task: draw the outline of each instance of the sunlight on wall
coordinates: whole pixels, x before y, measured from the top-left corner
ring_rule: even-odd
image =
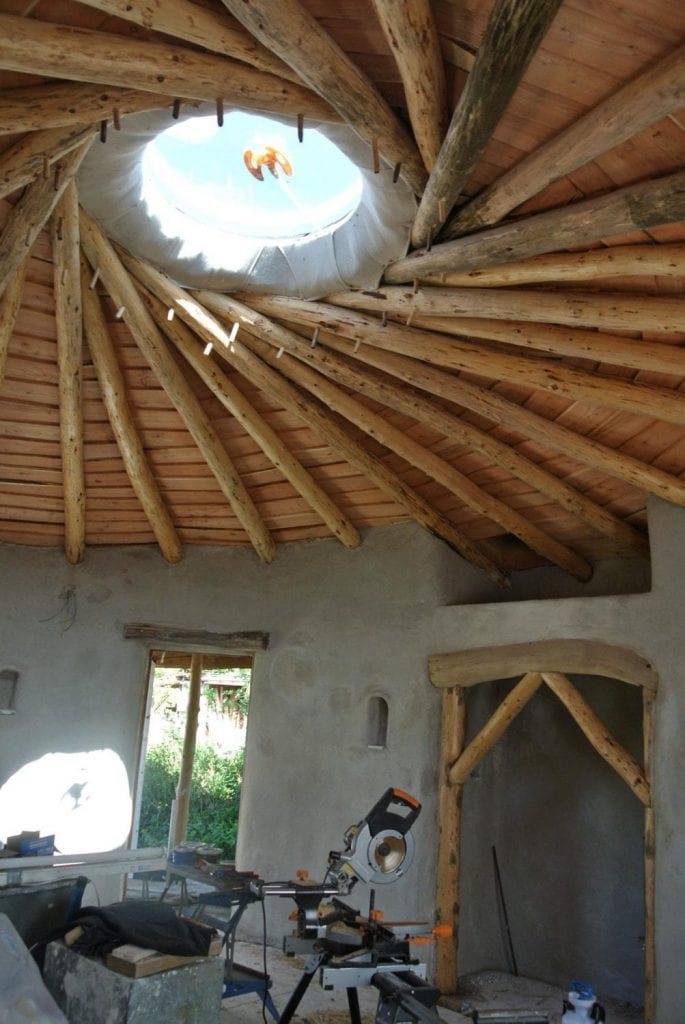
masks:
[[[124,763],[114,751],[106,749],[71,753],[50,753],[23,766],[0,788],[0,836],[3,840],[24,830],[39,830],[42,836],[54,834],[57,851],[61,853],[101,852],[118,848],[127,840],[131,822],[132,805],[128,776]]]

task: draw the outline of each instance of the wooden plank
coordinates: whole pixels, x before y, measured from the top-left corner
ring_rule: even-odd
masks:
[[[617,773],[645,806],[649,806],[651,801],[650,787],[641,768],[628,752],[617,742],[577,689],[562,672],[543,672],[542,675],[545,682],[565,706],[597,752]]]
[[[464,692],[460,686],[443,690],[440,764],[439,821],[439,838],[436,883],[436,924],[452,926],[453,932],[451,939],[444,938],[436,943],[435,982],[444,996],[456,993],[458,980],[458,928],[460,916],[461,805],[463,787],[450,784],[448,774],[450,765],[457,761],[463,751],[465,735],[465,707]]]
[[[27,264],[27,259],[18,264],[13,274],[0,295],[0,388],[2,388],[4,379],[10,342],[12,338],[22,300],[24,289]]]
[[[206,630],[189,629],[166,625],[143,623],[126,623],[123,628],[123,638],[149,641],[151,645],[160,648],[216,652],[220,651],[227,654],[241,654],[256,653],[269,647],[269,632],[258,631],[229,632],[225,633]]]
[[[681,171],[655,180],[623,188],[597,198],[583,201],[500,226],[463,238],[434,245],[430,251],[419,249],[386,268],[383,280],[389,284],[399,284],[442,272],[466,271],[575,247],[652,226],[685,221],[685,172]]]
[[[471,649],[447,654],[439,654],[429,657],[429,673],[432,684],[439,687],[468,686],[491,680],[511,677],[527,671],[575,673],[605,676],[655,691],[658,684],[658,676],[648,661],[630,648],[618,647],[595,641],[579,640],[549,640]]]
[[[491,11],[486,31],[477,52],[475,61],[452,117],[448,132],[423,194],[412,229],[411,239],[414,246],[424,246],[438,234],[476,165],[535,52],[556,14],[562,0],[497,0]]]
[[[522,678],[503,700],[491,717],[448,769],[448,780],[452,786],[461,786],[485,755],[502,735],[543,683],[542,675],[537,672],[529,672]]]

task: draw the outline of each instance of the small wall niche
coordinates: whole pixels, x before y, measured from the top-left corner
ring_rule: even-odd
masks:
[[[388,717],[389,709],[388,702],[384,697],[376,695],[369,698],[367,709],[367,745],[369,749],[385,749],[387,745]]]

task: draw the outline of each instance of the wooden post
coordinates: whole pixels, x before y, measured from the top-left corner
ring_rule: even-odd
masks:
[[[173,835],[173,845],[175,846],[186,838],[189,814],[189,804],[191,789],[193,764],[195,752],[202,676],[202,654],[193,654],[191,660],[191,672],[184,740],[180,773],[176,793],[176,820]]]
[[[655,1024],[656,1018],[655,988],[656,982],[655,923],[655,828],[653,800],[644,806],[644,886],[645,908],[645,960],[644,965],[645,977],[644,1016],[645,1024]],[[653,776],[652,772],[653,758],[654,704],[656,693],[647,689],[643,689],[643,761],[644,773],[650,787],[650,792],[653,792]]]
[[[444,691],[442,702],[442,734],[440,768],[439,823],[439,842],[436,893],[436,924],[450,924],[454,929],[452,938],[439,940],[436,945],[435,981],[444,996],[456,992],[458,978],[458,929],[460,905],[460,852],[462,785],[451,785],[448,776],[449,766],[458,759],[463,750],[465,734],[465,703],[463,687],[453,687]]]

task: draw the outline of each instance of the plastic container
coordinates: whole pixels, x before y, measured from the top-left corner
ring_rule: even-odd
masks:
[[[597,1001],[592,986],[585,982],[574,979],[567,1000],[564,1000],[561,1024],[587,1024],[587,1022],[598,1022],[605,1021],[605,1010]]]

